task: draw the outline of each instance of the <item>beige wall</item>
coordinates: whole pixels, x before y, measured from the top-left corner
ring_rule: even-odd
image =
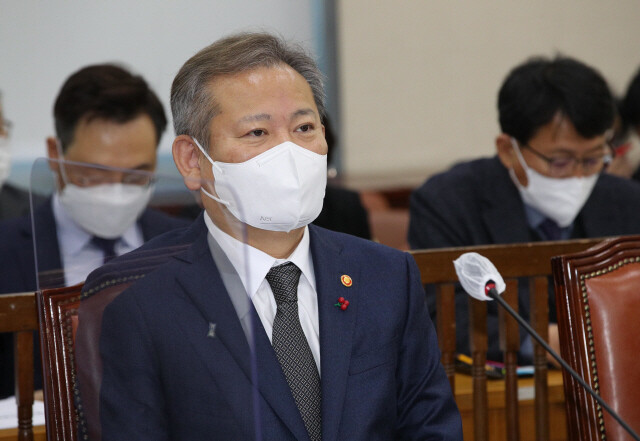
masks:
[[[424,176],[447,167],[457,160],[493,154],[495,137],[498,132],[496,101],[498,88],[510,69],[533,54],[552,55],[558,52],[578,58],[599,69],[616,92],[622,92],[640,63],[640,2],[633,0],[606,2],[599,0],[547,0],[526,2],[506,0],[480,1],[422,0],[343,0],[338,2],[338,41],[342,115],[341,128],[343,167],[347,175],[396,174],[411,176]]]

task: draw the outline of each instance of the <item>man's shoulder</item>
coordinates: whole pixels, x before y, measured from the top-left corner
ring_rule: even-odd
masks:
[[[600,196],[606,199],[614,198],[614,200],[629,201],[636,201],[640,200],[640,183],[631,179],[627,179],[605,173],[603,173],[599,178],[594,189],[593,193],[596,197]]]
[[[420,193],[426,193],[434,191],[442,191],[463,193],[469,190],[476,191],[482,188],[482,184],[496,179],[498,176],[503,177],[506,171],[497,157],[486,157],[457,163],[447,170],[429,177],[421,187],[415,192]]]
[[[87,278],[83,290],[85,292],[94,292],[100,288],[116,281],[131,280],[145,276],[166,263],[173,257],[186,251],[196,239],[204,226],[204,222],[200,216],[193,223],[167,231],[152,238],[137,249],[116,258],[92,272]]]
[[[316,246],[312,241],[317,240],[320,242],[316,249],[321,253],[325,251],[324,247],[339,249],[341,254],[348,260],[361,262],[366,264],[370,264],[378,260],[389,260],[406,259],[406,252],[378,243],[374,241],[343,233],[330,230],[314,225],[309,225],[312,243],[312,250]]]
[[[190,220],[170,215],[161,211],[151,208],[146,208],[141,216],[139,221],[145,235],[150,238],[174,229],[188,226],[191,222]]]

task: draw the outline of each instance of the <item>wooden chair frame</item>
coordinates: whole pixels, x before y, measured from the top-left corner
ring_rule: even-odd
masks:
[[[32,441],[34,438],[32,420],[32,411],[34,400],[34,332],[38,330],[35,295],[31,292],[18,294],[0,295],[0,333],[13,333],[15,372],[15,389],[18,412],[18,441]]]
[[[45,409],[47,434],[47,440],[76,440],[78,420],[75,401],[75,366],[73,351],[74,347],[75,331],[82,284],[75,286],[45,290],[37,292],[37,300],[40,330],[41,352],[43,364]]]
[[[530,280],[531,324],[542,337],[548,340],[548,278],[552,275],[551,258],[557,255],[581,251],[599,243],[602,239],[579,240],[465,247],[411,251],[421,272],[423,284],[436,284],[437,330],[444,368],[455,393],[454,362],[456,353],[455,286],[458,279],[452,262],[465,252],[477,252],[491,260],[507,283],[507,290],[503,296],[512,307],[517,310],[517,299],[518,278],[526,277]],[[474,441],[488,440],[488,427],[487,382],[485,368],[487,347],[486,304],[470,298],[470,341],[473,361],[472,370],[474,410]],[[501,314],[501,347],[504,352],[505,374],[506,426],[506,440],[519,440],[518,396],[516,367],[519,344],[519,330],[516,321]],[[549,440],[549,419],[546,351],[539,345],[534,343],[536,440],[541,441]]]

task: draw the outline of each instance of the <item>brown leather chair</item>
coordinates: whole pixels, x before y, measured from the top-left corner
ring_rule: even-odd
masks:
[[[559,254],[584,250],[600,242],[602,239],[580,240],[466,247],[412,251],[421,273],[422,283],[436,285],[437,330],[443,365],[455,394],[455,382],[454,361],[456,353],[455,284],[458,280],[452,262],[465,252],[478,252],[492,261],[505,280],[507,288],[503,296],[512,307],[517,310],[518,278],[528,278],[530,283],[531,313],[531,324],[546,340],[548,333],[548,279],[551,275],[551,258]],[[465,439],[488,440],[490,419],[485,368],[487,346],[486,303],[470,299],[470,339],[473,363],[472,370],[473,396],[473,424],[471,428],[462,423]],[[500,318],[501,336],[501,347],[504,352],[505,368],[505,399],[506,418],[498,422],[505,425],[504,432],[497,435],[502,439],[518,440],[523,429],[519,428],[518,381],[516,373],[517,353],[519,349],[519,332],[517,322],[502,313]],[[535,426],[536,440],[550,440],[548,377],[546,352],[541,346],[534,344],[535,388],[535,417],[529,428]]]
[[[562,356],[582,377],[636,432],[640,432],[640,371],[637,360],[640,349],[640,321],[637,316],[640,309],[640,235],[612,239],[583,252],[559,256],[552,260],[556,289],[559,330]],[[622,440],[631,439],[620,425],[572,378],[565,374],[564,381],[569,434],[571,440]]]
[[[15,389],[18,412],[18,441],[34,440],[32,421],[32,410],[34,399],[34,331],[38,331],[38,326],[34,293],[24,293],[18,294],[0,295],[0,333],[13,333],[15,369]]]

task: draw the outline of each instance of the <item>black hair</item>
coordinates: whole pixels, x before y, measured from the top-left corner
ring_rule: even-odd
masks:
[[[596,70],[572,58],[558,56],[551,60],[540,57],[533,58],[518,66],[510,72],[500,89],[498,97],[499,120],[502,132],[512,136],[521,142],[526,143],[537,133],[538,129],[550,122],[554,117],[559,112],[570,121],[581,136],[587,139],[603,134],[612,127],[615,113],[614,99],[605,80]]]
[[[63,85],[54,104],[54,114],[56,133],[61,142],[63,151],[72,143],[76,127],[80,121],[90,121],[97,118],[125,124],[143,114],[147,114],[153,122],[156,134],[156,144],[158,144],[167,122],[163,107],[159,99],[141,76],[134,75],[121,67],[111,64],[101,64],[84,67],[70,76]]]
[[[640,124],[640,68],[632,79],[627,89],[625,96],[622,101],[620,112],[621,112],[621,117],[626,125],[636,127]]]

